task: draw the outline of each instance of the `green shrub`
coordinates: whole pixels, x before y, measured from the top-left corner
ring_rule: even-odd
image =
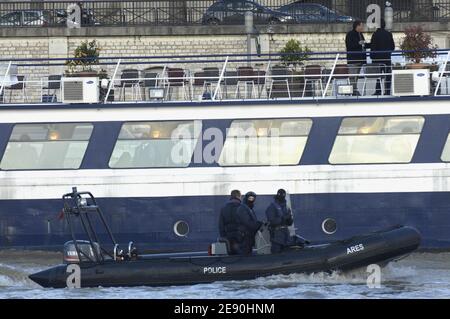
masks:
[[[301,46],[300,42],[294,39],[290,39],[283,48],[280,52],[281,56],[280,57],[282,63],[287,66],[290,65],[294,65],[294,67],[298,65],[303,65],[303,62],[310,57],[311,50],[307,46],[303,47]]]

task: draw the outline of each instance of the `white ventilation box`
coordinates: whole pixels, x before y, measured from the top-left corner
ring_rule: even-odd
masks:
[[[96,77],[63,77],[62,80],[62,85],[61,89],[62,93],[62,103],[99,103],[99,79]]]
[[[395,96],[425,96],[430,95],[430,71],[427,69],[412,69],[408,70],[392,70],[392,94]]]

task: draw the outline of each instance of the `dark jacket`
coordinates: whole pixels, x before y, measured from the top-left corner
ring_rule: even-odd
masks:
[[[392,33],[382,28],[378,28],[372,36],[371,41],[371,51],[391,51],[395,50],[395,44],[393,38]],[[372,60],[376,63],[380,63],[391,64],[391,52],[384,53],[371,53],[370,55]]]
[[[239,228],[242,235],[242,239],[243,253],[251,253],[251,249],[255,242],[255,236],[262,224],[262,222],[258,221],[255,213],[252,208],[251,208],[245,204],[241,204],[237,210],[237,214],[239,222]]]
[[[262,224],[260,221],[258,221],[255,213],[254,210],[245,204],[241,204],[238,208],[237,210],[237,214],[239,221],[240,225],[242,228],[242,230],[248,233],[253,237],[254,237],[257,231],[258,231]]]
[[[228,237],[231,235],[235,235],[235,233],[239,231],[239,220],[236,212],[241,203],[240,199],[234,198],[228,201],[221,210],[219,220],[219,232],[221,237]],[[231,236],[234,237],[236,236]]]
[[[266,212],[266,216],[269,223],[269,227],[271,235],[271,242],[281,245],[289,245],[291,240],[290,235],[289,229],[287,227],[293,225],[293,219],[291,211],[287,206],[286,200],[282,202],[275,200],[267,207]]]
[[[365,48],[369,48],[371,44],[367,44],[364,46],[358,43],[362,40],[365,40],[363,34],[356,31],[357,30],[352,30],[347,33],[345,43],[346,41],[346,51],[351,52],[359,52],[357,53],[347,54],[347,64],[366,64],[366,53]]]

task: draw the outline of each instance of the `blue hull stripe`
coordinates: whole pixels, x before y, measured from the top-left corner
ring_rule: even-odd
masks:
[[[400,224],[416,227],[423,236],[422,248],[450,248],[450,195],[444,192],[436,193],[357,193],[291,195],[295,216],[295,225],[302,236],[316,242],[343,239],[356,235]],[[201,197],[107,198],[98,199],[116,237],[124,244],[131,240],[138,242],[142,249],[155,251],[168,250],[207,249],[208,243],[216,240],[217,236],[218,213],[222,204],[227,200],[226,196],[206,196]],[[59,248],[68,238],[69,232],[65,221],[57,218],[62,205],[60,200],[5,200],[0,202],[0,247],[20,247]],[[174,223],[182,219],[189,224],[190,232],[187,237],[177,237],[173,230]],[[334,235],[326,235],[320,226],[325,218],[333,218],[337,221],[338,229]],[[265,208],[271,200],[271,196],[259,196],[256,209],[259,217],[263,220]]]

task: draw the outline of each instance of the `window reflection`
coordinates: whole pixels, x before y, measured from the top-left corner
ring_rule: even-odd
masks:
[[[79,168],[86,151],[93,128],[93,124],[79,123],[62,123],[60,124],[21,124],[15,125],[5,152],[1,161],[0,166],[1,170],[24,170],[47,169],[74,169]]]
[[[399,163],[407,163],[411,161],[413,155],[419,139],[424,123],[424,118],[417,116],[407,116],[403,117],[367,117],[347,118],[343,120],[331,152],[329,159],[330,163],[334,164]]]
[[[265,119],[263,120],[239,120],[233,121],[227,133],[227,137],[219,161],[220,166],[283,165],[297,165],[304,150],[312,124],[312,120],[308,119]]]
[[[165,122],[150,122],[126,123],[122,126],[119,137],[108,165],[113,168],[134,168],[157,167],[185,167],[189,165],[199,136],[201,132],[201,121],[169,121]]]

